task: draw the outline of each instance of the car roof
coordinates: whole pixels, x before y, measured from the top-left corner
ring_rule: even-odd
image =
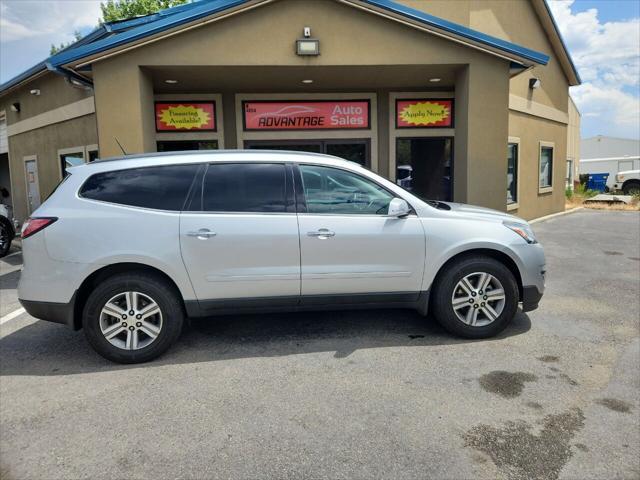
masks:
[[[101,171],[106,171],[155,166],[223,162],[269,162],[308,163],[356,168],[361,166],[359,164],[329,155],[307,152],[279,150],[207,150],[205,151],[188,151],[149,153],[128,155],[95,160],[95,161],[87,164],[66,168],[69,173],[77,173],[81,172],[89,174]]]

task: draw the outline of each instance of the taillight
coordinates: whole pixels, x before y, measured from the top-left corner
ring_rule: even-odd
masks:
[[[56,217],[34,217],[26,220],[22,227],[21,236],[22,240],[23,239],[27,238],[42,230],[53,223],[59,219]]]

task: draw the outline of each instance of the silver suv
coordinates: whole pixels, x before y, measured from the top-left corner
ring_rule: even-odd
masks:
[[[413,308],[425,316],[429,310],[449,332],[472,339],[496,335],[513,319],[520,301],[525,312],[536,308],[544,290],[545,257],[527,222],[500,212],[467,205],[420,200],[402,188],[355,164],[333,157],[305,153],[232,150],[131,156],[69,168],[67,178],[22,227],[24,265],[19,286],[20,301],[31,316],[84,329],[88,341],[101,355],[116,362],[133,363],[149,361],[167,350],[180,334],[185,318],[249,312],[357,308]]]

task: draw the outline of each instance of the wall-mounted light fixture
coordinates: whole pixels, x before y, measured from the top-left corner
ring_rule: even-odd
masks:
[[[14,112],[20,112],[21,109],[20,104],[19,102],[14,102],[16,103],[12,103],[10,109]]]
[[[541,87],[541,80],[538,78],[533,77],[535,78],[529,78],[529,88],[532,89],[537,89]]]
[[[30,89],[30,94],[37,96],[39,96],[41,93],[40,89],[32,89],[31,91]]]
[[[304,27],[303,32],[303,36],[304,38],[296,40],[296,54],[302,56],[316,56],[320,54],[319,49],[319,40],[311,38],[311,27]]]

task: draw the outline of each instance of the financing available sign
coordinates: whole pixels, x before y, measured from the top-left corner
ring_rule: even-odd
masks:
[[[368,100],[346,101],[323,101],[243,101],[243,114],[244,130],[249,131],[310,130],[335,130],[370,129],[370,109]]]
[[[157,131],[216,131],[215,102],[204,102],[200,103],[186,102],[182,102],[164,103],[158,102],[155,104],[156,126]]]
[[[429,128],[440,127],[451,128],[453,125],[453,100],[449,99],[400,99],[396,101],[396,128]]]

